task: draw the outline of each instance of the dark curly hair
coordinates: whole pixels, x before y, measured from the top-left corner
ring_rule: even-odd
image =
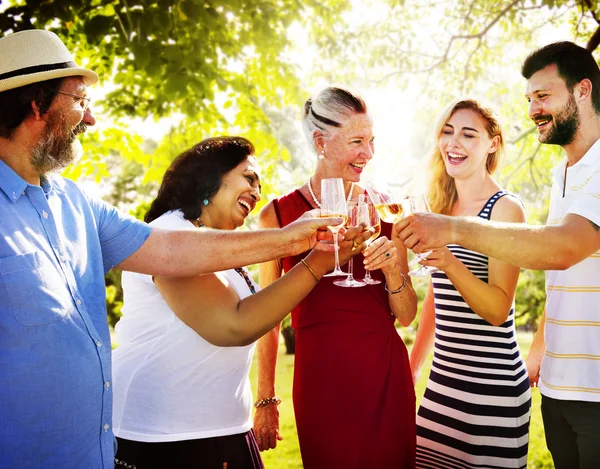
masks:
[[[177,156],[165,173],[158,193],[144,219],[148,223],[165,213],[172,210],[181,210],[185,218],[190,221],[198,219],[202,213],[203,201],[206,199],[210,200],[218,191],[221,185],[223,176],[254,154],[254,146],[250,141],[242,137],[224,136],[205,139]]]
[[[34,112],[31,103],[34,102],[42,115],[47,113],[59,90],[63,82],[64,78],[57,78],[20,87],[1,92],[0,95],[0,137],[6,138],[10,138],[17,127],[28,117]]]

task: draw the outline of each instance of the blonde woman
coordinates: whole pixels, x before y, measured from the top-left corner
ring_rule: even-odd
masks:
[[[519,274],[518,268],[456,245],[450,245],[432,253],[423,264],[438,267],[440,272],[433,274],[423,306],[419,328],[410,359],[414,380],[418,378],[422,366],[434,343],[434,359],[425,394],[417,414],[417,468],[525,468],[527,463],[528,438],[531,398],[528,374],[517,344],[514,322],[514,296]],[[504,142],[501,126],[491,110],[472,99],[464,99],[451,104],[440,117],[431,158],[432,181],[429,198],[433,212],[456,216],[475,216],[490,220],[513,222],[525,222],[525,215],[520,201],[500,187],[492,176],[498,165]]]

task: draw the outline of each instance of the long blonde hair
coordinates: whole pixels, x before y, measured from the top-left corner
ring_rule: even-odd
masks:
[[[474,99],[467,98],[455,101],[442,112],[437,123],[435,137],[429,158],[430,180],[428,197],[432,212],[448,215],[457,199],[457,193],[454,178],[448,175],[442,155],[439,148],[439,140],[445,125],[454,113],[459,110],[468,109],[478,112],[485,122],[485,128],[490,138],[499,137],[498,147],[495,152],[488,155],[486,162],[486,169],[489,174],[493,174],[497,168],[504,151],[504,140],[502,128],[493,110],[483,105]]]

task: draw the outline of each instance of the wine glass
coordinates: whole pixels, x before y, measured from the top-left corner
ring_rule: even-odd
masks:
[[[355,201],[348,203],[348,218],[344,228],[348,229],[357,226],[360,222],[358,218],[360,208],[366,204],[361,200],[363,196],[360,194],[358,203]],[[342,280],[337,280],[333,282],[337,286],[354,288],[366,286],[368,284],[364,281],[354,279],[353,272],[353,264],[354,258],[351,258],[348,263],[348,275],[346,279]]]
[[[417,195],[408,197],[408,202],[406,205],[406,215],[418,212],[431,212],[431,210],[425,194],[419,194]],[[421,266],[417,269],[409,272],[409,275],[414,276],[426,276],[439,271],[436,267],[430,266]],[[407,265],[412,266],[427,258],[431,254],[431,250],[419,254],[415,254],[415,257]]]
[[[321,217],[339,217],[343,219],[342,223],[338,225],[332,225],[328,226],[333,235],[334,243],[335,267],[333,271],[328,274],[324,275],[325,277],[336,276],[347,276],[347,273],[342,271],[339,264],[338,241],[338,233],[348,218],[343,181],[341,178],[327,178],[321,180]]]
[[[374,228],[375,230],[374,234],[366,241],[367,247],[381,234],[381,228],[380,217],[376,208],[372,202],[373,201],[364,196],[360,196],[366,199],[362,205],[359,201],[358,212],[358,223],[365,223],[367,229]],[[364,276],[363,281],[364,283],[372,285],[381,283],[381,281],[372,278],[369,270],[366,270],[365,278]]]
[[[407,198],[403,188],[400,184],[390,183],[386,183],[382,181],[370,181],[365,187],[373,205],[378,213],[381,220],[388,223],[394,223],[403,217],[403,203]]]

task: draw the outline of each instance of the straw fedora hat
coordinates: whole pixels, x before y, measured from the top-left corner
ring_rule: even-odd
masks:
[[[98,75],[94,72],[81,67],[75,63],[74,58],[58,36],[52,32],[33,29],[10,34],[0,39],[0,92],[52,79],[65,77],[78,76],[82,77],[86,85],[92,85],[98,81]]]

